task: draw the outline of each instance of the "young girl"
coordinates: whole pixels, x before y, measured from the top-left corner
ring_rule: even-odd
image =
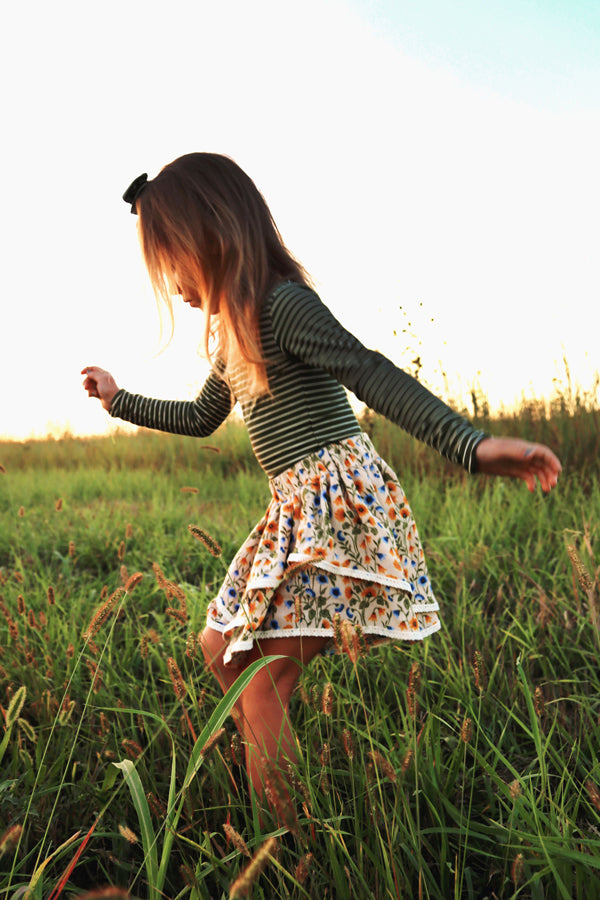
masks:
[[[536,477],[547,492],[555,485],[562,466],[549,448],[521,440],[487,437],[379,353],[367,349],[338,323],[313,290],[306,272],[284,245],[264,199],[248,176],[229,157],[197,152],[173,161],[149,182],[145,174],[136,179],[123,196],[138,218],[143,255],[156,293],[170,306],[173,294],[204,313],[204,347],[213,369],[196,400],[187,402],[150,399],[119,389],[110,373],[93,365],[84,369],[84,387],[110,414],[137,425],[203,438],[215,431],[239,401],[256,457],[269,477],[272,498],[266,513],[236,555],[218,595],[211,601],[202,640],[204,656],[225,692],[247,664],[264,655],[283,656],[259,671],[241,696],[233,715],[245,741],[249,779],[258,794],[262,793],[265,760],[296,756],[288,715],[289,701],[303,665],[332,645],[333,631],[359,625],[369,644],[389,640],[420,640],[439,629],[438,605],[432,591],[415,523],[396,476],[360,429],[343,386],[371,407],[470,472],[519,477],[534,491]]]

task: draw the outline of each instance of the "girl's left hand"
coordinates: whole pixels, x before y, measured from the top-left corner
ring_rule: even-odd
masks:
[[[534,492],[537,478],[544,492],[549,492],[557,483],[562,466],[555,454],[546,445],[531,443],[522,439],[489,437],[480,442],[475,451],[478,472],[486,474],[520,478],[525,481],[529,490]]]

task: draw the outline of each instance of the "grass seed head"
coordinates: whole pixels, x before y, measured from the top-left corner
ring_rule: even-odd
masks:
[[[240,874],[231,887],[229,896],[230,900],[235,900],[239,898],[247,897],[252,888],[252,886],[266,866],[277,850],[278,842],[276,837],[271,837],[264,842],[246,867]]]
[[[102,626],[106,621],[113,610],[118,600],[124,595],[124,588],[117,588],[110,596],[96,611],[83,635],[84,639],[89,642],[98,632]]]
[[[283,775],[272,763],[264,760],[264,767],[265,793],[271,807],[280,825],[286,826],[291,833],[298,834],[298,822],[296,810]]]
[[[480,651],[476,650],[473,657],[473,664],[475,683],[477,689],[483,693],[487,689],[488,681],[483,657]]]
[[[313,859],[313,855],[310,851],[302,857],[298,863],[295,870],[294,875],[295,880],[300,884],[304,884],[309,874]]]
[[[332,715],[334,699],[334,694],[332,682],[327,682],[324,687],[323,691],[321,708],[324,715],[328,716]]]
[[[133,534],[133,528],[131,523],[127,523],[125,531],[125,537],[127,540],[132,538]]]
[[[243,745],[241,735],[237,731],[232,734],[230,742],[230,751],[231,759],[234,765],[241,765],[243,760]]]
[[[47,599],[48,605],[53,606],[55,605],[55,594],[54,589],[52,585],[49,585],[47,589]]]
[[[344,652],[343,639],[341,623],[341,618],[339,614],[340,613],[336,613],[333,618],[334,643],[337,650],[340,653]]]
[[[341,640],[343,652],[347,654],[352,663],[356,663],[359,657],[359,646],[356,638],[355,627],[351,623],[345,620],[341,624]]]
[[[11,699],[6,713],[5,722],[5,726],[7,730],[10,728],[19,717],[25,702],[27,692],[26,688],[23,684],[14,694]]]
[[[511,797],[514,803],[520,797],[521,793],[521,787],[519,781],[516,779],[511,782],[510,787],[510,791]]]
[[[134,589],[140,582],[143,578],[143,572],[136,572],[129,577],[125,584],[125,592],[128,593],[132,592]]]
[[[58,498],[55,503],[55,511],[59,512],[62,510],[63,506],[63,500],[62,498]]]
[[[176,609],[172,607],[168,607],[165,612],[169,617],[174,619],[183,625],[187,625],[188,618],[187,613],[182,611],[181,609]]]
[[[319,758],[321,766],[328,766],[330,762],[331,756],[330,747],[329,743],[325,742],[321,747],[319,753]]]
[[[390,762],[380,751],[372,750],[368,754],[370,760],[374,768],[378,770],[381,776],[389,779],[392,783],[396,783],[397,779],[396,771]]]
[[[519,884],[522,880],[524,872],[524,858],[522,853],[518,853],[515,857],[512,864],[511,871],[511,876],[512,880],[515,885]]]
[[[80,900],[131,900],[131,894],[125,889],[110,885],[93,890],[83,894],[78,895]]]
[[[128,843],[132,844],[136,844],[138,841],[137,835],[127,826],[119,824],[118,829],[120,834]]]
[[[238,832],[227,822],[223,824],[223,829],[227,839],[227,842],[232,844],[238,851],[247,857],[251,859],[251,854],[244,840]]]
[[[119,561],[123,561],[125,554],[125,541],[121,540],[118,548],[117,555]]]
[[[220,557],[222,553],[222,550],[218,542],[202,529],[197,526],[189,524],[188,527],[189,532],[206,546],[209,552],[215,557]]]
[[[125,738],[121,741],[121,745],[127,754],[130,759],[135,760],[139,758],[143,755],[143,750],[141,746],[134,740]]]
[[[18,511],[18,516],[22,518],[23,517],[25,516],[25,508],[22,506],[21,505]]]
[[[168,583],[160,566],[156,562],[152,562],[152,568],[153,572],[158,585],[161,589],[165,589]]]
[[[221,738],[225,732],[225,728],[221,727],[214,732],[205,743],[201,750],[202,756],[206,759],[215,749]]]
[[[23,829],[21,825],[17,824],[6,829],[0,838],[0,857],[5,853],[15,849],[17,846],[21,837]]]
[[[198,637],[196,633],[191,630],[188,634],[186,641],[186,648],[185,653],[188,658],[194,658],[196,657],[198,642]]]
[[[590,779],[585,782],[585,786],[591,801],[595,808],[600,812],[600,791],[595,783]]]
[[[536,713],[540,718],[544,715],[545,711],[545,698],[543,690],[540,686],[536,686],[534,693],[534,706]]]
[[[72,540],[69,541],[68,550],[68,554],[70,558],[74,558],[75,556],[76,551],[75,542]]]
[[[466,717],[463,722],[461,730],[461,739],[464,744],[469,744],[472,738],[473,731],[472,718]]]
[[[353,760],[355,754],[355,750],[354,743],[351,732],[348,728],[344,728],[342,732],[342,739],[345,753],[347,757],[351,760]]]
[[[169,673],[175,694],[178,700],[182,701],[187,693],[187,689],[179,668],[176,661],[172,656],[167,659],[167,664]]]
[[[574,571],[581,587],[588,593],[593,592],[593,581],[575,546],[571,544],[567,544],[566,548]]]
[[[403,759],[402,766],[402,773],[405,774],[408,770],[412,761],[414,753],[413,748],[409,746],[406,751]]]
[[[156,795],[151,792],[149,792],[146,796],[150,810],[157,819],[163,819],[167,813],[167,809],[165,805]]]

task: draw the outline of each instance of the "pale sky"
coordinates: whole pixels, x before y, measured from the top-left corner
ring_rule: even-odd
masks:
[[[182,309],[173,343],[160,355],[158,314],[140,259],[134,221],[120,195],[134,177],[145,170],[150,176],[182,153],[208,149],[232,156],[262,189],[286,242],[313,275],[324,303],[361,339],[405,366],[419,352],[425,380],[444,397],[440,363],[454,395],[478,380],[494,405],[551,393],[564,352],[574,375],[587,388],[600,365],[595,345],[599,328],[600,3],[575,0],[346,0],[209,0],[107,0],[103,4],[39,1],[12,5],[5,13],[2,36],[3,120],[5,326],[1,360],[0,436],[41,435],[49,428],[101,433],[114,421],[81,390],[81,366],[95,363],[111,370],[120,386],[152,396],[192,398],[206,372],[196,352],[202,330],[197,310]]]

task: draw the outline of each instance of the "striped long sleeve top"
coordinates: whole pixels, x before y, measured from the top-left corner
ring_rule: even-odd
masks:
[[[272,477],[323,446],[355,435],[361,430],[343,387],[349,388],[366,405],[469,471],[476,472],[475,447],[485,436],[413,378],[381,354],[367,348],[338,322],[312,289],[300,284],[288,282],[274,289],[265,302],[260,321],[262,347],[266,359],[270,393],[255,400],[248,393],[245,366],[239,366],[227,380],[213,370],[194,401],[156,400],[120,390],[112,401],[110,414],[135,424],[178,434],[205,437],[215,431],[239,401],[255,455],[265,472]]]

